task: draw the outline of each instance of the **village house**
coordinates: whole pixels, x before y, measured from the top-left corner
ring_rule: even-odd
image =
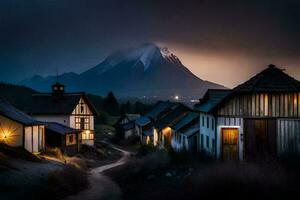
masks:
[[[123,114],[125,115],[121,116],[119,120],[118,120],[114,126],[117,132],[120,136],[120,137],[124,139],[128,139],[130,137],[134,136],[138,136],[137,130],[135,126],[135,121],[141,116],[138,114]]]
[[[199,123],[199,114],[195,112],[189,112],[182,116],[179,121],[172,126],[171,125],[172,135],[172,147],[175,151],[179,152],[182,151],[186,151],[197,152],[199,147],[198,146],[198,140],[200,128]]]
[[[139,134],[141,138],[141,142],[144,144],[153,144],[154,146],[158,146],[163,147],[171,145],[171,130],[170,126],[171,126],[178,120],[187,112],[189,111],[189,108],[180,103],[175,103],[167,101],[159,101],[150,112],[136,120],[136,126]]]
[[[17,109],[9,103],[2,99],[0,99],[0,142],[8,145],[14,147],[22,147],[28,151],[32,153],[38,153],[45,150],[45,126],[43,123],[36,120],[21,111]]]
[[[81,131],[77,138],[82,140],[82,144],[94,145],[94,117],[98,114],[92,103],[88,99],[84,93],[65,93],[65,86],[59,83],[55,83],[52,87],[52,93],[39,93],[33,95],[30,103],[24,109],[25,112],[30,115],[35,119],[40,121],[51,122],[55,122],[71,128],[76,129]]]
[[[215,139],[212,143],[215,143],[215,157],[218,159],[231,160],[242,159],[252,160],[272,158],[287,153],[300,153],[300,86],[300,82],[291,77],[282,70],[273,65],[269,65],[267,68],[244,83],[238,86],[231,91],[215,105],[206,110],[201,108],[211,99],[209,98],[198,105],[203,116],[200,116],[200,127],[205,125],[210,119],[214,129]],[[199,132],[209,135],[207,129]]]
[[[44,122],[46,126],[45,135],[45,140],[48,148],[57,148],[61,149],[62,153],[66,154],[67,155],[75,155],[80,151],[81,143],[81,130],[75,129],[56,122]]]
[[[199,103],[194,106],[194,110],[199,113],[199,136],[198,140],[199,142],[199,146],[198,150],[212,156],[216,155],[215,154],[215,133],[216,129],[215,122],[215,117],[211,112],[214,107],[224,98],[231,92],[231,90],[219,89],[209,89],[205,94],[201,100],[200,98],[200,103]]]

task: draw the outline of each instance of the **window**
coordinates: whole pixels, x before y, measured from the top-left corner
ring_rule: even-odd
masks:
[[[204,146],[204,138],[203,134],[201,134],[200,141],[200,147],[203,148]]]
[[[87,117],[75,117],[75,127],[76,129],[85,130],[90,130],[90,120],[89,116]]]
[[[209,136],[206,136],[206,147],[209,148]]]
[[[207,128],[209,128],[209,117],[207,117]]]
[[[66,144],[67,146],[76,144],[76,135],[74,134],[69,134],[67,135],[66,136]]]
[[[84,111],[84,106],[81,105],[80,110],[82,114]]]
[[[211,127],[213,131],[214,129],[214,124],[215,126],[214,121],[214,119],[212,117],[211,120],[212,126]]]
[[[82,133],[82,140],[94,140],[94,133],[88,130],[87,130],[83,132]]]
[[[205,126],[204,117],[203,115],[202,120],[202,126],[204,127]]]

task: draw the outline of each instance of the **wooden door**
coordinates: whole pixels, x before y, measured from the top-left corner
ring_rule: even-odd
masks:
[[[245,136],[245,155],[246,159],[251,160],[266,160],[266,159],[274,157],[276,154],[276,120],[258,119],[249,119],[245,120],[245,130],[244,128]]]
[[[238,160],[238,129],[236,128],[223,128],[221,129],[222,141],[222,159],[225,160]]]

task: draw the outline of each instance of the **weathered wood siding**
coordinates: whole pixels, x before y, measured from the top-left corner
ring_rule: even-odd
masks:
[[[248,117],[279,117],[283,118],[300,117],[300,93],[258,93],[256,94],[248,94],[236,96],[230,99],[221,106],[217,113],[218,116],[225,116]]]
[[[237,128],[239,132],[239,136],[238,140],[239,144],[239,159],[242,160],[243,160],[244,154],[243,156],[244,150],[244,122],[243,118],[235,117],[218,117],[217,120],[217,127],[216,148],[216,158],[219,159],[221,155],[221,129],[224,128]]]
[[[278,129],[277,134],[277,150],[279,154],[279,155],[287,153],[296,153],[300,154],[300,119],[278,119],[277,122]]]

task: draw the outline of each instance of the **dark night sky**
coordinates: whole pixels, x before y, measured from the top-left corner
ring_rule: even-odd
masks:
[[[209,0],[205,1],[183,0],[92,0],[87,1],[83,0],[0,0],[0,63],[1,69],[0,80],[14,82],[27,78],[35,74],[47,75],[55,73],[55,69],[59,68],[60,73],[72,71],[81,72],[97,64],[111,52],[115,50],[134,46],[148,42],[155,42],[160,45],[167,46],[174,52],[191,71],[201,78],[217,82],[231,87],[251,76],[267,64],[272,63],[280,65],[287,69],[290,74],[300,79],[300,11],[300,2],[294,1],[259,0],[239,1],[217,1]]]

